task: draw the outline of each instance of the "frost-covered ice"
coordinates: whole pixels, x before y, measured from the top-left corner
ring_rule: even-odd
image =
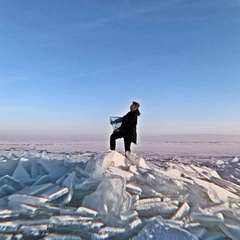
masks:
[[[0,238],[7,239],[130,239],[138,240],[153,239],[165,239],[169,240],[184,239],[226,239],[240,240],[240,160],[235,156],[171,155],[165,156],[154,153],[127,153],[126,157],[117,151],[107,152],[99,151],[95,152],[79,151],[68,152],[64,151],[60,153],[55,151],[20,149],[2,149],[0,156]]]

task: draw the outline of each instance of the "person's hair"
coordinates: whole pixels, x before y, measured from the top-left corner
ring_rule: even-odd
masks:
[[[133,102],[132,104],[136,106],[138,109],[140,106],[140,104],[134,101]]]

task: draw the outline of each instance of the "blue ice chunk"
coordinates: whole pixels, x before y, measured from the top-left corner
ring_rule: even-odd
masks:
[[[47,175],[44,175],[38,179],[33,185],[39,185],[49,183],[55,182],[54,181],[51,176]]]
[[[40,196],[40,194],[48,190],[54,186],[54,184],[52,183],[46,183],[48,184],[35,185],[31,185],[33,186],[26,187],[23,189],[17,192],[17,194],[27,195],[32,196]]]
[[[1,185],[5,185],[5,184],[10,186],[17,190],[19,190],[23,189],[25,185],[18,180],[13,177],[9,176],[10,175],[6,175],[0,178],[0,187]]]
[[[171,226],[165,223],[164,222],[161,217],[156,217],[148,222],[145,227],[141,230],[137,236],[132,239],[135,240],[144,240],[148,239],[155,240],[161,239],[162,240],[199,240],[198,237],[188,232],[187,231],[177,227]]]
[[[10,175],[11,176],[15,170],[17,166],[19,161],[17,160],[7,159],[9,158],[4,157],[2,159],[1,157],[0,166],[0,177],[7,175]]]
[[[8,185],[4,184],[5,185],[0,186],[0,198],[7,196],[15,192],[17,192],[15,191],[17,190],[12,187]]]

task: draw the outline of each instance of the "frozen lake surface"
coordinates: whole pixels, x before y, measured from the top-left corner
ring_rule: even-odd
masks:
[[[215,160],[221,159],[225,160],[230,159],[236,156],[240,156],[240,142],[236,141],[217,142],[215,139],[211,141],[183,141],[179,142],[171,140],[172,141],[142,141],[137,145],[132,144],[132,151],[141,156],[146,160],[153,161],[167,161],[174,160],[172,161],[192,162],[190,161],[199,162],[206,160],[214,161]],[[54,159],[63,159],[67,153],[67,155],[71,155],[71,159],[74,161],[82,158],[86,158],[86,155],[91,156],[97,156],[109,151],[109,141],[59,141],[39,141],[35,142],[31,141],[0,141],[0,155],[8,154],[10,152],[20,155],[29,150],[38,152],[47,151],[50,157]],[[123,141],[122,139],[117,141],[117,148],[116,150],[124,154]]]

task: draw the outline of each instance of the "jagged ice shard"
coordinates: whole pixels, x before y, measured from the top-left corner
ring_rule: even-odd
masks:
[[[212,167],[196,164],[187,164],[172,162],[154,164],[144,160],[144,158],[128,152],[125,156],[115,151],[92,156],[84,158],[79,161],[73,161],[70,156],[52,160],[47,151],[43,151],[42,154],[27,152],[19,157],[13,154],[6,156],[0,156],[0,238],[9,239],[124,239],[144,240],[149,239],[177,240],[186,239],[199,240],[220,239],[240,240],[240,182],[238,173],[240,169],[239,161],[235,158],[227,163],[218,161]],[[226,175],[226,171],[232,174]]]

